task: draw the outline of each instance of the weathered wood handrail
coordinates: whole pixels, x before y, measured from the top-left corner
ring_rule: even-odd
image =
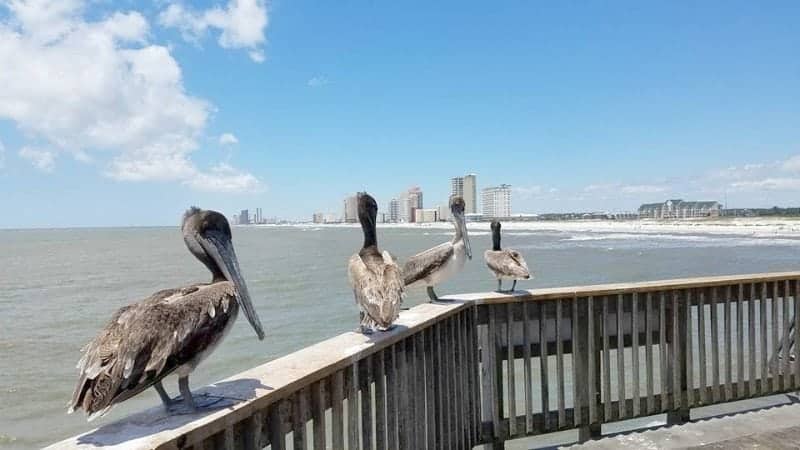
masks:
[[[318,449],[470,448],[485,443],[501,449],[505,440],[574,428],[579,429],[582,440],[598,435],[602,423],[664,413],[674,422],[688,419],[689,408],[788,391],[800,387],[800,357],[790,362],[790,351],[800,331],[800,272],[776,273],[540,289],[509,294],[489,293],[448,296],[441,303],[420,305],[403,312],[394,331],[369,335],[346,333],[239,374],[204,389],[207,393],[240,400],[229,407],[200,415],[168,416],[159,406],[56,444],[51,448],[84,448],[119,445],[128,448],[284,448],[290,438],[295,449],[312,447]]]

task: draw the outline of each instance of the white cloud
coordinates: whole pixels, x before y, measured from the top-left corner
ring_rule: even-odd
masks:
[[[230,133],[223,133],[219,138],[219,144],[225,146],[234,145],[239,143],[238,138],[234,135]]]
[[[717,189],[730,190],[736,192],[783,191],[787,192],[800,190],[800,155],[794,155],[784,160],[746,164],[739,166],[731,166],[724,169],[711,171],[708,178],[719,185]]]
[[[186,181],[186,184],[198,190],[221,192],[259,192],[264,190],[264,187],[256,177],[248,173],[244,173],[224,163],[220,164],[212,168],[209,174],[202,174]]]
[[[329,80],[326,77],[322,76],[315,76],[308,80],[307,85],[310,87],[320,87],[329,84]]]
[[[794,177],[772,177],[758,180],[739,181],[731,183],[730,186],[734,191],[795,191],[800,190],[800,178]]]
[[[45,172],[52,172],[55,167],[55,162],[56,156],[53,152],[45,150],[41,150],[29,147],[22,147],[19,151],[19,156],[31,162],[32,165],[39,170]]]
[[[648,184],[634,184],[612,183],[606,183],[604,184],[591,184],[584,187],[582,192],[590,194],[601,194],[605,195],[616,194],[634,195],[645,194],[662,193],[668,191],[668,187],[664,185]]]
[[[623,194],[641,194],[662,193],[668,191],[667,187],[659,185],[647,185],[642,184],[638,185],[623,185],[620,190]]]
[[[188,94],[184,88],[181,68],[167,47],[150,42],[148,21],[138,12],[117,12],[95,21],[86,20],[83,15],[85,3],[81,0],[13,0],[5,3],[9,13],[0,23],[0,118],[13,121],[27,137],[47,143],[49,159],[39,159],[42,170],[52,170],[57,152],[68,152],[80,161],[89,161],[94,154],[106,154],[111,160],[104,174],[119,180],[161,180],[181,182],[194,187],[198,183],[189,180],[221,176],[216,170],[204,172],[191,161],[190,155],[198,149],[198,138],[202,135],[213,107],[205,100]],[[28,157],[34,161],[34,153],[27,151]]]
[[[5,147],[2,141],[0,141],[0,169],[3,169],[5,166]]]
[[[218,6],[202,11],[189,10],[180,3],[171,3],[159,16],[159,21],[163,26],[177,28],[181,33],[184,39],[191,42],[199,42],[209,29],[216,29],[220,31],[218,42],[221,47],[231,49],[246,49],[252,60],[260,63],[265,59],[262,47],[266,39],[264,33],[268,23],[267,9],[263,1],[257,0],[229,0],[224,8]]]

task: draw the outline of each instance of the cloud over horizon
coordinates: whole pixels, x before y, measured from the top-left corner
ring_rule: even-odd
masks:
[[[80,161],[89,162],[97,156],[104,166],[102,173],[111,178],[124,181],[173,181],[198,189],[198,180],[204,180],[217,191],[227,192],[251,191],[261,189],[257,177],[229,166],[221,172],[216,165],[205,171],[192,162],[191,154],[200,149],[199,139],[204,132],[214,108],[209,102],[186,92],[179,63],[174,59],[169,48],[153,42],[153,34],[147,19],[137,11],[116,11],[96,20],[85,19],[86,2],[82,0],[16,0],[0,2],[10,13],[7,19],[0,20],[0,58],[5,64],[0,73],[0,119],[11,120],[33,146],[24,144],[18,154],[44,172],[53,172],[58,154],[65,153]]]

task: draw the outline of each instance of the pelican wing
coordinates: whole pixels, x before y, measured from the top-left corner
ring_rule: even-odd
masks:
[[[235,293],[233,285],[227,281],[206,285],[195,285],[183,288],[159,291],[144,301],[121,308],[113,315],[111,320],[95,339],[84,348],[84,354],[77,366],[80,372],[78,383],[69,406],[70,412],[81,408],[92,417],[97,414],[102,415],[114,405],[141,392],[189,361],[213,343],[212,337],[218,337],[231,317],[235,306]]]
[[[484,255],[488,267],[497,276],[503,276],[520,279],[524,279],[530,276],[528,267],[524,259],[520,253],[514,250],[508,249],[497,251],[487,250]]]
[[[451,242],[447,242],[422,252],[409,258],[403,268],[403,272],[404,282],[406,286],[423,279],[427,277],[433,272],[445,264],[446,261],[454,255],[454,246]]]
[[[381,327],[387,327],[397,319],[404,294],[404,289],[400,269],[390,254],[385,251],[380,254],[380,258],[370,257],[364,258],[359,254],[354,254],[350,259],[348,269],[350,282],[353,289],[355,301],[364,313]]]

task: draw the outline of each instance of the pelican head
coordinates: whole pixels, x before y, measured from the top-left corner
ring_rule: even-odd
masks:
[[[374,198],[365,192],[358,193],[358,217],[364,233],[364,248],[368,247],[372,245],[377,245],[376,232],[376,222],[378,207],[377,203]]]
[[[492,231],[493,251],[499,251],[500,249],[501,228],[501,224],[498,220],[493,220],[490,225]]]
[[[465,203],[462,197],[458,196],[453,196],[450,200],[450,208],[457,231],[457,236],[462,236],[464,241],[467,258],[472,259],[471,247],[467,231],[465,219]]]
[[[237,301],[242,308],[248,321],[254,329],[259,339],[263,340],[265,335],[261,323],[252,303],[249,293],[240,271],[238,262],[232,242],[231,228],[226,218],[219,212],[192,207],[184,215],[182,226],[182,233],[186,244],[190,252],[204,264],[212,273],[214,282],[226,280],[234,284]]]

